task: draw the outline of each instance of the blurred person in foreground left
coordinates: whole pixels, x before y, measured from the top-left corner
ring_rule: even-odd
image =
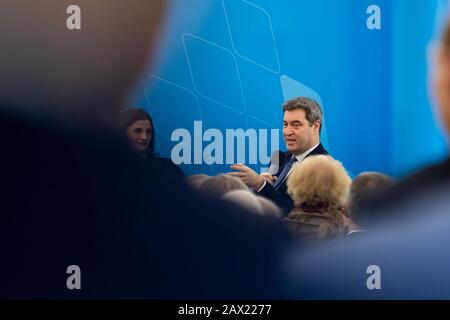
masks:
[[[290,238],[281,224],[263,217],[247,214],[231,204],[204,199],[182,184],[166,181],[164,174],[132,152],[119,129],[112,129],[127,93],[144,68],[147,55],[153,56],[157,37],[166,6],[164,0],[95,0],[56,1],[7,0],[0,2],[0,38],[2,49],[0,64],[0,123],[2,151],[1,184],[3,192],[0,213],[0,299],[36,299],[151,298],[155,299],[246,298],[280,298],[278,258]],[[75,4],[81,8],[82,18],[81,30],[67,30],[66,25],[66,8]]]

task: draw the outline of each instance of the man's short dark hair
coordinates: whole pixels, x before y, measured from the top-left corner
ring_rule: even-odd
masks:
[[[306,117],[311,127],[318,119],[320,122],[320,133],[322,126],[322,122],[323,112],[319,104],[315,100],[305,97],[296,97],[298,98],[291,99],[285,102],[282,107],[283,112],[288,111],[299,109],[304,109]]]

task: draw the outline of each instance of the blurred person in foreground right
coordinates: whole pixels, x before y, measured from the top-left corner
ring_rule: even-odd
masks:
[[[377,204],[371,207],[372,212],[378,217],[378,224],[366,236],[339,244],[303,252],[294,252],[287,260],[287,272],[286,284],[296,298],[311,299],[450,299],[450,278],[448,274],[450,267],[450,254],[448,248],[450,241],[450,161],[448,157],[444,162],[424,169],[401,181],[377,199]],[[450,25],[448,21],[435,56],[437,69],[432,82],[440,116],[448,136],[450,132]]]

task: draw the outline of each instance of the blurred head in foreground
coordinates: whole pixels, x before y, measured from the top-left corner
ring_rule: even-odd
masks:
[[[230,191],[237,190],[248,190],[248,187],[239,179],[230,175],[224,174],[220,174],[215,176],[209,177],[202,182],[198,189],[201,192],[210,196],[219,197],[225,194]]]
[[[225,193],[222,197],[222,199],[236,204],[241,207],[246,209],[250,212],[257,214],[271,217],[276,218],[281,218],[282,216],[281,210],[271,201],[263,197],[254,194],[251,190],[247,189],[236,189]]]
[[[185,181],[189,187],[190,187],[195,190],[199,190],[199,189],[205,180],[209,178],[209,176],[205,174],[196,174],[186,177]]]
[[[77,121],[103,121],[116,118],[129,90],[143,70],[150,53],[153,52],[161,21],[164,15],[165,0],[130,0],[125,3],[120,0],[88,0],[62,1],[46,0],[35,1],[21,0],[4,0],[0,5],[0,38],[2,45],[2,59],[0,59],[0,104],[15,111],[52,116],[61,116]],[[69,30],[66,23],[70,15],[66,11],[70,5],[77,5],[80,9],[81,30]]]

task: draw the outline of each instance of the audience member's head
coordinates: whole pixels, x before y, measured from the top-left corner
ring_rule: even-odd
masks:
[[[304,205],[309,206],[326,205],[327,207],[340,208],[345,206],[351,182],[351,179],[342,164],[330,156],[322,155],[318,155],[308,157],[294,167],[288,179],[288,191],[291,195],[296,207]]]
[[[286,220],[291,224],[295,232],[302,234],[306,232],[315,237],[324,238],[345,235],[348,230],[348,221],[344,215],[344,209],[351,183],[351,179],[342,164],[330,156],[320,155],[308,157],[304,160],[294,167],[287,181],[288,191],[294,202],[294,208]]]
[[[199,186],[198,190],[203,193],[215,197],[219,197],[230,191],[235,190],[248,190],[248,187],[239,179],[230,175],[224,174],[220,174],[216,176],[209,177],[203,181],[201,185]]]
[[[234,203],[243,208],[249,211],[260,215],[278,218],[281,218],[282,216],[281,210],[271,201],[261,196],[254,194],[251,190],[247,189],[236,189],[228,192],[224,194],[221,198],[227,201]]]
[[[225,193],[222,197],[223,200],[229,201],[251,212],[258,214],[263,214],[263,209],[261,204],[257,196],[253,192],[248,189],[236,189]]]
[[[393,181],[389,176],[375,172],[364,172],[357,176],[353,181],[350,190],[348,201],[348,212],[352,221],[361,227],[365,227],[367,221],[369,217],[364,217],[364,212],[360,210],[362,204],[368,201],[375,195],[387,190],[392,185]]]
[[[139,152],[144,152],[150,155],[154,155],[155,145],[155,139],[153,122],[151,116],[145,111],[141,109],[129,109],[121,112],[121,126],[126,132],[127,137],[129,141],[133,148]]]
[[[23,0],[2,1],[0,13],[0,38],[2,42],[0,65],[0,101],[3,107],[19,112],[60,116],[75,121],[107,121],[111,123],[115,121],[130,89],[143,71],[151,52],[153,53],[166,2],[162,0],[130,0],[125,3],[121,0],[86,0],[68,1],[40,0],[35,3]],[[66,12],[69,6],[76,4],[81,10],[81,30],[69,30],[65,22],[71,17]]]
[[[247,210],[251,212],[270,217],[279,218],[283,216],[281,211],[276,204],[269,200],[263,197],[254,194],[251,190],[247,189],[237,189],[226,192],[221,198],[225,200],[230,201]]]
[[[188,185],[189,186],[195,190],[199,190],[200,187],[205,180],[209,178],[209,176],[205,174],[193,174],[195,175],[191,175],[185,178],[185,181]]]
[[[282,218],[283,214],[281,210],[275,203],[270,200],[266,198],[261,196],[257,196],[258,199],[262,208],[263,214],[264,215],[268,216],[272,216],[280,218]]]

